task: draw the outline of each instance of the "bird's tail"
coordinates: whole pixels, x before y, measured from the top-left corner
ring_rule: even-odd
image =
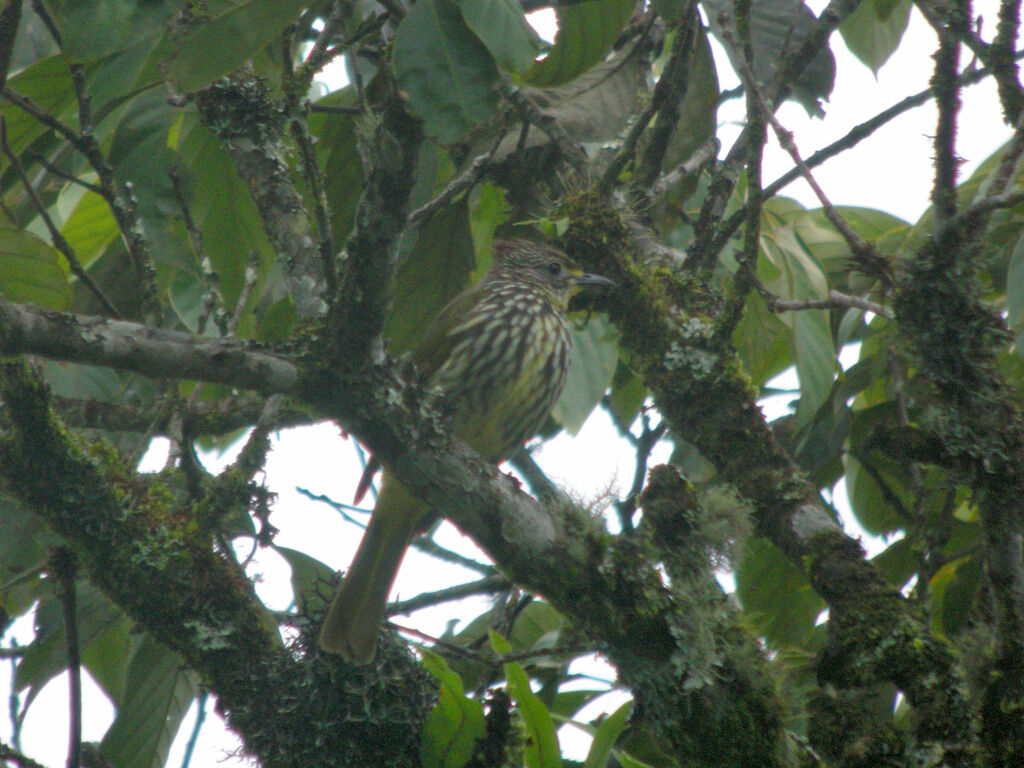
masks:
[[[320,632],[318,643],[322,649],[340,655],[353,664],[369,664],[373,659],[381,626],[384,620],[386,601],[406,549],[422,523],[426,511],[423,503],[408,493],[404,487],[385,471],[380,494],[373,513],[353,561],[330,605]]]

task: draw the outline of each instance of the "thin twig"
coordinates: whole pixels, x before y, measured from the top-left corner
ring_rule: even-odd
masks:
[[[736,30],[741,36],[741,41],[736,40],[730,27],[723,22],[722,31],[726,42],[742,54],[739,70],[745,86],[747,125],[745,129],[747,153],[746,161],[748,209],[743,245],[736,257],[738,267],[725,303],[716,325],[716,338],[723,342],[731,338],[742,316],[748,294],[757,284],[756,269],[760,237],[761,214],[764,198],[762,179],[762,168],[764,148],[767,141],[765,118],[772,116],[757,86],[753,71],[753,47],[751,42],[749,16],[751,4],[748,0],[736,4]]]
[[[642,432],[633,442],[636,450],[636,460],[632,485],[626,497],[615,503],[616,509],[623,531],[633,531],[632,519],[637,507],[637,502],[643,489],[647,474],[647,469],[650,458],[651,452],[667,431],[667,425],[664,421],[651,429],[649,414],[645,411],[641,414]]]
[[[773,296],[766,296],[766,300],[771,311],[797,311],[817,309],[840,309],[853,308],[865,310],[886,318],[892,319],[894,315],[891,309],[883,305],[860,297],[854,296],[831,290],[827,299],[807,299],[793,300],[777,298]]]
[[[34,152],[26,152],[26,156],[34,162],[38,163],[50,173],[55,176],[76,185],[80,186],[89,191],[102,196],[103,192],[102,188],[95,184],[88,182],[73,174],[66,172],[49,162],[49,160],[42,155]]]
[[[933,89],[929,88],[907,97],[864,122],[855,126],[841,138],[816,152],[805,160],[805,165],[811,170],[856,145],[899,116],[927,102],[934,96]],[[745,219],[747,214],[747,206],[736,211],[726,220],[718,226],[716,236],[709,250],[713,253],[718,253],[731,238],[736,230]],[[802,175],[801,168],[794,167],[764,188],[764,195],[766,199],[775,195]],[[960,79],[961,85],[976,85],[993,73],[988,69],[978,69],[965,74]],[[1024,50],[1015,54],[1015,60],[1024,57]]]
[[[151,265],[150,249],[138,221],[136,202],[132,198],[130,189],[126,189],[124,195],[118,190],[113,171],[92,134],[80,134],[47,112],[31,100],[13,91],[8,87],[3,90],[3,97],[44,125],[65,138],[75,150],[84,156],[99,177],[98,192],[106,201],[123,237],[129,257],[140,280],[143,296],[143,304],[149,307],[158,307],[155,273]]]
[[[697,22],[696,7],[692,6],[684,25],[676,29],[676,36],[668,59],[652,95],[652,103],[658,103],[657,118],[649,133],[647,141],[637,165],[636,184],[645,189],[652,185],[660,172],[669,143],[679,124],[681,105],[688,91],[691,63],[695,52]]]
[[[688,249],[687,266],[700,270],[707,270],[713,267],[721,250],[735,231],[749,217],[749,204],[741,216],[734,215],[730,218],[731,228],[727,233],[721,231],[722,218],[727,201],[733,192],[739,177],[739,170],[749,150],[749,143],[756,138],[748,124],[720,165],[720,169],[707,193],[694,229],[694,240]],[[770,103],[775,107],[786,93],[787,83],[793,82],[798,74],[811,63],[816,55],[825,45],[831,32],[858,6],[860,0],[832,0],[811,28],[799,48],[783,55],[782,62],[775,70],[775,87],[771,89]],[[727,13],[721,24],[723,29],[730,29]],[[761,199],[768,199],[766,192]]]
[[[836,210],[801,157],[792,137],[792,133],[783,127],[764,100],[749,68],[744,65],[741,69],[747,88],[763,116],[768,120],[782,148],[787,152],[821,204],[824,215],[846,241],[857,260],[872,274],[877,276],[887,283],[891,281],[886,262],[873,246],[862,238]]]
[[[1019,12],[1017,8],[1008,9],[1007,4],[1017,5],[1016,0],[1006,0],[1000,9],[997,35],[992,45],[985,43],[972,27],[973,17],[963,12],[961,3],[948,4],[939,0],[920,0],[914,4],[938,36],[951,35],[964,44],[989,71],[995,79],[1005,118],[1011,125],[1020,119],[1024,95],[1017,76],[1017,69],[1013,63],[1013,58],[1007,55],[1016,37],[1015,31],[1016,21],[1006,19],[1007,12],[1014,17]],[[1006,35],[1012,35],[1013,39],[1008,40]]]
[[[69,685],[69,738],[68,755],[66,763],[67,768],[80,768],[82,744],[82,707],[81,664],[77,617],[75,575],[77,568],[74,553],[69,548],[61,547],[55,550],[51,558],[51,564],[62,609]]]
[[[336,105],[328,105],[314,104],[309,107],[311,112],[318,113],[334,114],[353,115],[360,115],[365,113],[365,109],[361,107],[352,107]]]
[[[209,696],[209,692],[204,687],[199,693],[197,700],[197,708],[196,719],[192,731],[186,744],[181,764],[181,768],[189,768],[194,751],[203,725],[206,717],[206,709]]]
[[[520,115],[522,119],[537,127],[543,132],[554,142],[561,152],[564,159],[572,166],[586,163],[587,159],[585,154],[578,144],[568,134],[556,118],[543,112],[526,94],[507,77],[502,77],[502,91],[505,97]]]
[[[489,575],[496,573],[496,569],[492,566],[480,562],[440,546],[427,535],[419,535],[412,540],[411,546],[416,549],[440,560],[462,566],[482,574]],[[348,522],[361,528],[365,529],[365,524],[350,516],[347,511],[353,511],[368,515],[372,511],[362,508],[336,501],[322,494],[315,494],[308,490],[297,486],[297,491],[311,499],[325,503],[334,508]]]
[[[935,211],[934,234],[938,235],[945,230],[948,223],[957,213],[956,187],[960,160],[956,154],[956,141],[957,119],[960,103],[957,73],[959,58],[959,43],[947,29],[939,32],[939,49],[935,56],[935,67],[931,85],[936,97],[938,120],[934,142],[935,152],[935,177],[931,197]],[[952,253],[958,249],[949,249]]]
[[[57,26],[44,4],[41,0],[32,0],[31,5],[34,11],[41,21],[59,48],[63,49],[63,41]]]
[[[952,230],[976,227],[980,219],[993,211],[1012,207],[1024,201],[1024,190],[1017,190],[1000,194],[994,194],[983,198],[972,204],[954,217],[949,223],[949,228]]]
[[[659,114],[659,121],[663,118],[670,123],[668,137],[659,133],[659,142],[667,142],[678,118],[678,104],[685,95],[689,63],[693,48],[694,26],[692,22],[684,29],[678,30],[664,71],[653,91],[650,101],[636,118],[618,150],[599,180],[597,188],[601,196],[606,196],[628,164],[633,161],[639,141],[656,114],[664,108],[665,115]],[[650,184],[657,172],[661,151],[656,157],[647,151],[643,160],[650,166],[645,170],[641,185]]]
[[[335,2],[324,20],[324,25],[301,67],[298,73],[298,81],[304,85],[307,89],[314,76],[336,56],[345,49],[329,49],[329,45],[343,27],[347,17],[352,13],[352,4],[348,2]]]
[[[242,319],[250,297],[258,281],[259,275],[259,253],[255,249],[251,254],[245,271],[243,284],[233,313],[227,324],[226,335],[231,336],[235,335]]]
[[[120,313],[100,287],[83,268],[74,251],[56,226],[46,207],[35,191],[20,161],[8,142],[6,119],[0,114],[0,148],[19,178],[27,194],[49,233],[53,245],[65,258],[71,271],[99,301],[106,311],[114,317],[121,317]]]
[[[176,169],[171,169],[167,174],[172,183],[172,188],[185,228],[187,237],[207,288],[204,293],[201,312],[196,322],[196,333],[203,334],[210,316],[214,316],[214,321],[223,336],[226,331],[226,323],[223,296],[220,290],[220,279],[204,249],[202,235],[191,214],[181,176]],[[193,390],[191,400],[197,398],[200,385]]]
[[[500,574],[495,574],[476,581],[458,585],[444,589],[421,594],[403,601],[398,601],[389,605],[387,611],[389,615],[396,615],[407,614],[422,608],[461,599],[470,596],[481,594],[491,594],[508,589],[511,585],[507,578]]]
[[[16,749],[0,741],[0,764],[12,763],[22,768],[47,768],[47,767],[25,755]]]
[[[327,198],[321,168],[317,162],[313,142],[304,119],[294,118],[291,122],[291,133],[299,152],[303,167],[303,177],[309,185],[313,204],[318,236],[318,242],[327,294],[333,296],[336,292],[337,278],[334,259],[334,251]]]
[[[991,65],[997,72],[996,80],[1005,117],[1009,123],[1019,122],[1022,102],[1024,98],[1014,63],[1014,46],[1020,32],[1020,0],[1002,0],[998,15],[997,32],[990,46]]]
[[[441,650],[489,665],[499,665],[510,662],[519,662],[539,658],[564,657],[573,657],[597,652],[592,644],[574,644],[549,648],[531,649],[503,654],[494,654],[473,650],[461,645],[444,640],[410,627],[406,627],[389,622],[396,629],[405,634],[429,643]]]
[[[381,6],[383,6],[396,24],[401,21],[405,14],[405,10],[400,6],[397,0],[379,0]]]
[[[487,152],[474,158],[469,167],[460,175],[454,179],[435,197],[408,215],[407,220],[410,225],[427,218],[440,209],[446,206],[460,193],[471,188],[479,179],[488,167],[505,135],[503,132]]]
[[[509,464],[519,472],[526,480],[530,488],[537,498],[548,503],[569,501],[567,495],[553,482],[547,476],[531,455],[524,447],[515,452],[509,460]]]
[[[696,172],[709,163],[713,161],[721,147],[721,143],[717,137],[713,137],[693,152],[687,159],[662,176],[655,185],[654,192],[656,196],[662,196],[676,185],[684,178]]]

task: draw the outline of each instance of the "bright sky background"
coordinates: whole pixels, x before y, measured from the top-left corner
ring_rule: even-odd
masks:
[[[357,481],[352,443],[342,439],[333,425],[281,432],[267,467],[268,485],[279,494],[272,521],[279,530],[278,545],[300,549],[338,569],[346,568],[357,543],[357,535],[335,512],[295,492],[297,486],[342,501],[350,500]],[[834,203],[878,208],[913,222],[928,207],[935,111],[931,102],[883,128],[855,150],[835,158],[814,173]],[[793,131],[803,158],[842,136],[854,125],[926,87],[931,76],[934,35],[915,9],[903,44],[881,71],[878,79],[847,52],[838,34],[831,39],[838,66],[835,91],[824,120],[810,119],[800,105],[788,102],[777,113],[784,126]],[[614,488],[622,493],[630,483],[635,458],[629,446],[618,440],[606,416],[598,409],[575,438],[559,437],[536,454],[539,461],[556,481],[586,497]],[[959,145],[964,179],[1010,135],[1010,129],[1002,123],[994,86],[988,81],[963,91]],[[67,744],[66,681],[63,676],[51,682],[33,704],[22,732],[22,750],[31,757],[52,768],[65,764]],[[473,574],[411,551],[396,584],[397,595],[405,597],[451,584],[451,568],[460,571],[454,578],[469,579]],[[218,768],[244,764],[231,754],[239,744],[210,711],[191,764],[197,768]],[[273,609],[286,609],[291,599],[288,568],[273,555],[262,554],[251,571],[261,580],[257,590]],[[99,740],[113,718],[113,708],[87,676],[84,709],[85,740]],[[790,167],[789,158],[773,144],[765,156],[765,182],[771,181]],[[178,766],[195,718],[194,706],[184,723],[167,765]],[[432,635],[443,632],[446,610],[433,615],[417,614],[416,626]],[[798,180],[783,192],[811,208],[819,205],[805,183]],[[988,35],[995,26],[997,0],[975,2],[974,13],[985,17]],[[471,543],[447,523],[440,543],[471,552]],[[734,99],[719,111],[720,122],[742,119],[743,101]],[[563,745],[573,744],[572,758],[582,759],[588,742],[561,729]],[[733,88],[738,82],[727,65],[718,67],[723,88]],[[725,125],[718,135],[727,147],[739,131],[736,125]],[[486,609],[487,601],[477,600],[460,613],[471,618]],[[0,690],[9,690],[10,663],[0,663]],[[31,639],[30,622],[24,619],[15,634],[23,643]],[[0,718],[0,737],[9,741],[11,729],[8,717]],[[586,715],[592,717],[618,704],[604,701]],[[222,466],[232,457],[210,460],[211,468]],[[163,464],[157,449],[151,467]],[[611,675],[607,667],[596,666],[597,674]],[[666,447],[653,459],[666,460]],[[817,13],[826,3],[810,3]],[[784,402],[770,405],[776,415]],[[716,59],[726,61],[716,45]]]

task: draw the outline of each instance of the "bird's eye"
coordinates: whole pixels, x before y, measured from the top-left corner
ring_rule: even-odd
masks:
[[[560,274],[561,270],[561,265],[557,262],[551,262],[548,266],[548,270],[552,276],[556,276]]]

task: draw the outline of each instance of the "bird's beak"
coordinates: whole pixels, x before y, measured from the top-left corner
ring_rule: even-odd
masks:
[[[614,282],[604,277],[597,275],[584,273],[579,275],[573,276],[573,283],[578,287],[593,286],[603,288],[607,288],[616,286]]]

